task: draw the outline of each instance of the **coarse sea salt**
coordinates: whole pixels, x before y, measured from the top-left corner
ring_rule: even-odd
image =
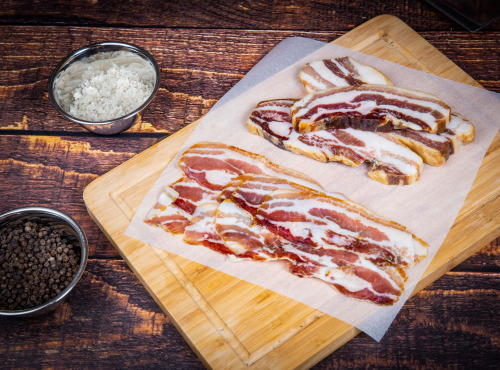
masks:
[[[115,119],[127,115],[141,106],[149,97],[154,90],[155,74],[152,65],[137,55],[126,51],[102,52],[74,63],[60,74],[55,83],[55,94],[59,104],[67,112],[76,118],[88,121],[99,122]]]

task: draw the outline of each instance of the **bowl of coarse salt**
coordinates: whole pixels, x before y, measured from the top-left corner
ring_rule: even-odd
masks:
[[[160,71],[158,65],[150,53],[139,47],[131,44],[118,42],[101,42],[77,50],[67,56],[55,69],[49,81],[49,97],[52,104],[59,113],[68,119],[79,124],[86,129],[96,134],[109,135],[118,133],[129,129],[153,99],[158,90],[160,82]]]

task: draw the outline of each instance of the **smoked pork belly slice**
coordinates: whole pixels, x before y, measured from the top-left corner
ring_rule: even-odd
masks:
[[[281,99],[261,102],[251,114],[247,122],[247,126],[250,132],[263,137],[280,148],[324,162],[337,161],[350,166],[358,166],[365,161],[372,165],[368,173],[369,177],[385,184],[398,185],[408,185],[418,180],[423,166],[422,158],[390,135],[353,129],[333,129],[323,130],[301,134],[294,130],[291,121],[291,117],[285,113],[294,101],[290,99]]]
[[[316,247],[336,250],[340,248],[349,251],[361,254],[374,263],[401,266],[411,266],[425,257],[427,247],[426,243],[414,236],[403,226],[375,214],[364,207],[352,201],[338,199],[330,196],[296,190],[278,190],[271,192],[258,209],[255,218],[257,222],[277,234],[292,242],[306,244]]]
[[[182,235],[186,227],[191,223],[192,215],[178,206],[174,204],[179,194],[169,186],[166,186],[160,194],[157,202],[149,212],[144,221],[148,224],[159,227],[174,235]]]
[[[386,134],[397,140],[415,152],[423,159],[424,163],[434,166],[440,166],[444,164],[452,153],[452,146],[450,140],[445,135],[445,133],[439,134],[431,134],[421,131],[416,131],[409,129],[403,129],[399,130],[395,130]]]
[[[367,300],[381,304],[392,304],[397,300],[402,291],[405,278],[402,269],[389,266],[378,266],[354,253],[346,251],[336,251],[319,248],[313,248],[309,246],[291,242],[271,232],[264,227],[255,223],[252,214],[244,210],[231,200],[227,199],[218,206],[215,222],[216,228],[226,244],[233,252],[236,257],[267,261],[276,260],[283,260],[287,262],[289,271],[300,277],[313,277],[324,281],[336,287],[342,294],[360,299]]]
[[[236,147],[218,143],[201,142],[192,146],[180,157],[179,166],[187,176],[196,181],[203,186],[212,190],[221,191],[230,181],[239,176],[246,173],[263,174],[280,177],[317,190],[322,190],[321,186],[313,179],[297,171],[282,167],[271,162],[264,156],[249,152]]]
[[[463,145],[466,145],[474,141],[475,137],[475,126],[471,123],[461,115],[457,113],[452,113],[452,118],[447,126],[446,131],[441,135],[450,140],[452,149],[452,153],[456,153],[459,148]]]
[[[312,93],[326,90],[334,87],[349,86],[368,84],[393,85],[391,80],[376,68],[366,65],[361,64],[351,57],[339,57],[341,58],[319,60],[308,63],[305,65],[299,74],[299,78],[308,93]]]
[[[317,192],[320,194],[326,194],[341,199],[348,199],[340,193],[332,193],[320,192],[286,180],[281,178],[266,175],[244,174],[231,181],[222,191],[219,197],[219,202],[229,198],[249,213],[255,214],[258,208],[270,193],[276,190],[285,189],[289,189],[300,190],[308,192]]]
[[[292,105],[291,112],[293,126],[298,132],[303,133],[321,130],[327,128],[353,128],[362,130],[387,132],[395,128],[401,129],[405,128],[432,133],[442,133],[450,119],[450,108],[438,98],[428,93],[393,86],[373,85],[361,85],[359,86],[336,87],[325,91],[309,94]]]

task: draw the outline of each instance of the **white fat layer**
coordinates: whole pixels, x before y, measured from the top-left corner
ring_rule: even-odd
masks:
[[[273,221],[266,218],[276,226],[282,227],[290,232],[294,237],[310,237],[315,244],[326,248],[330,246],[343,247],[356,240],[364,240],[392,253],[412,266],[414,260],[413,236],[409,233],[383,224],[342,207],[316,198],[299,198],[300,192],[284,190],[278,190],[271,193],[261,207],[271,212],[280,211],[304,215],[308,217],[308,221]],[[309,212],[312,208],[321,209],[328,209],[340,213],[353,220],[367,227],[373,228],[384,234],[386,240],[376,240],[369,237],[363,237],[359,231],[342,229],[333,219],[313,217]],[[283,196],[288,194],[294,194],[293,202],[287,202],[283,206]],[[341,235],[332,239],[327,232],[332,231]]]
[[[458,151],[461,146],[465,144],[469,143],[474,140],[474,133],[475,129],[473,124],[472,124],[461,115],[456,113],[451,115],[451,119],[447,126],[447,131],[443,132],[441,135],[448,139],[451,143],[453,147],[454,152]]]
[[[165,186],[163,190],[160,194],[157,201],[155,207],[150,210],[147,215],[146,219],[153,219],[151,218],[161,215],[165,215],[161,212],[164,212],[166,207],[168,208],[178,197],[179,194],[169,186]]]
[[[383,74],[378,70],[368,65],[364,65],[349,57],[350,61],[356,69],[359,75],[358,79],[360,79],[366,84],[373,84],[388,85],[389,79]]]
[[[272,111],[289,114],[290,112],[290,108],[289,106],[281,105],[272,105]],[[269,111],[269,105],[265,105],[260,107],[255,108],[255,111]]]
[[[273,122],[268,122],[269,129],[274,133],[279,136],[283,137],[287,137],[291,135],[293,135],[294,134],[290,132],[291,126],[290,124],[289,126],[282,124],[285,122],[281,122],[271,121]]]
[[[313,93],[319,91],[326,90],[329,86],[325,83],[317,76],[311,75],[301,71],[299,74],[299,78],[303,83],[307,93]]]
[[[422,243],[416,239],[414,237],[413,241],[413,245],[416,259],[419,260],[424,258],[427,254],[427,246]]]

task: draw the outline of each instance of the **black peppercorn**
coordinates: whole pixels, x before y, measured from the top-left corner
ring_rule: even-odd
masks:
[[[80,250],[69,244],[63,232],[57,228],[47,226],[34,222],[19,222],[0,228],[0,310],[21,310],[36,307],[52,299],[71,283],[80,262]]]

